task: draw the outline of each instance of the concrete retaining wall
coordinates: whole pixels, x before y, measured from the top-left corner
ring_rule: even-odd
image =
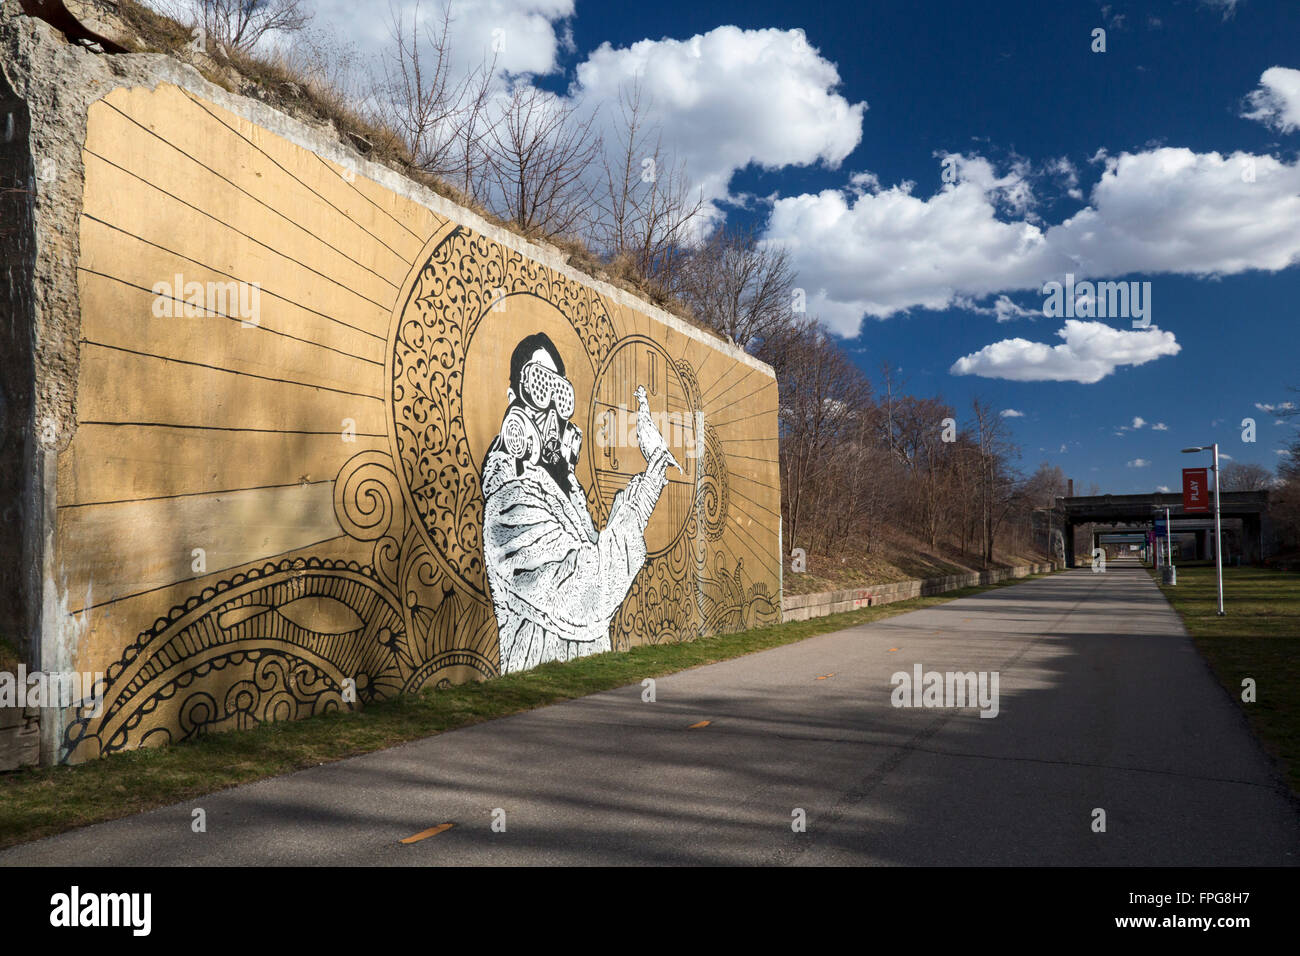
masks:
[[[0,301],[6,317],[0,493],[14,500],[0,518],[0,625],[11,629],[29,669],[101,676],[102,710],[87,700],[41,712],[42,760],[72,760],[329,711],[633,644],[677,641],[779,621],[780,551],[776,381],[770,368],[736,347],[571,266],[559,249],[527,241],[375,163],[325,130],[212,84],[166,55],[92,52],[7,3],[0,7],[0,123],[16,131],[0,152],[0,183],[21,185],[0,207],[17,225],[0,244],[14,286]],[[638,410],[654,420],[679,466],[649,477]]]
[[[934,595],[967,587],[992,584],[1008,579],[1025,577],[1032,574],[1049,572],[1058,568],[1060,564],[1053,562],[924,579],[915,579],[857,589],[785,596],[782,601],[782,616],[784,621],[798,621],[890,603],[917,597]]]
[[[25,766],[36,765],[39,757],[39,709],[34,707],[0,707],[0,772],[9,771]]]

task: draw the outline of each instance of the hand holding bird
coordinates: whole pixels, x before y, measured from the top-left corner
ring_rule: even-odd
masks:
[[[677,467],[680,474],[685,472],[673,456],[664,438],[655,424],[649,408],[645,387],[639,385],[634,393],[638,401],[637,424],[636,430],[638,443],[643,455],[649,463],[661,452],[667,455],[667,461]]]

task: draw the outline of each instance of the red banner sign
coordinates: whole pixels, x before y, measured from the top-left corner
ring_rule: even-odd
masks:
[[[1208,512],[1210,508],[1208,482],[1208,468],[1183,468],[1183,509],[1185,513]]]

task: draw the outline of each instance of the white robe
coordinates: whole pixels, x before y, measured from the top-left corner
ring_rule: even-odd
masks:
[[[495,441],[484,464],[482,483],[484,498],[484,557],[499,633],[501,674],[528,669],[548,660],[565,660],[610,650],[609,625],[646,559],[643,519],[633,503],[642,491],[641,474],[633,477],[626,488],[615,496],[607,526],[597,534],[576,476],[570,472],[571,488],[563,492],[549,472],[538,465],[524,463],[522,474],[516,475],[516,460]]]

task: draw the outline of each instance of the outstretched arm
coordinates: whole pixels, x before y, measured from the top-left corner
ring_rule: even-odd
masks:
[[[513,596],[532,605],[533,616],[564,635],[572,634],[613,617],[645,561],[644,529],[666,482],[667,455],[654,458],[644,473],[633,477],[615,497],[608,522],[593,542],[581,528],[575,527],[552,512],[549,501],[536,489],[524,483],[502,489],[488,499],[485,511],[485,557],[504,579]]]

